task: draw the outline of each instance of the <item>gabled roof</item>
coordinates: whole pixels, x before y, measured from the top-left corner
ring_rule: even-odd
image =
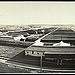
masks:
[[[68,43],[64,43],[62,40],[61,42],[53,44],[53,46],[72,46]]]
[[[62,31],[62,28],[59,28],[59,29],[52,33],[40,40],[61,40],[62,37],[62,40],[75,40],[75,32],[73,30],[69,29],[65,30],[64,28]]]

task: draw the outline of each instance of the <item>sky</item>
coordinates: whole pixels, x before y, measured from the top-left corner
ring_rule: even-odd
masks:
[[[45,2],[47,1],[41,1],[43,2],[39,1],[35,1],[37,2],[32,1],[30,2],[31,1],[27,2],[25,1],[21,2],[23,1],[19,2],[21,1],[17,2],[19,1],[13,2],[13,1],[11,2],[0,2],[0,25],[3,24],[13,25],[11,24],[15,25],[13,24],[17,25],[15,24],[21,25],[22,23],[22,25],[37,24],[75,24],[75,2],[53,2],[49,1]]]

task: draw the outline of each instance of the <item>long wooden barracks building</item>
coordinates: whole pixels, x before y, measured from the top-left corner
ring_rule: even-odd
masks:
[[[40,38],[36,41],[35,42],[34,44],[24,50],[24,52],[23,59],[21,56],[18,60],[19,60],[19,62],[26,64],[37,66],[41,66],[43,68],[75,68],[75,33],[72,29],[68,28],[58,28],[53,31],[49,33],[48,33],[42,37]],[[15,58],[14,56],[14,61],[16,61],[17,59],[17,55]]]

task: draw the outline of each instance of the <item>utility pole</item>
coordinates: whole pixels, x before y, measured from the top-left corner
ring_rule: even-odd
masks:
[[[40,64],[40,69],[42,73],[42,57],[43,53],[41,52]]]

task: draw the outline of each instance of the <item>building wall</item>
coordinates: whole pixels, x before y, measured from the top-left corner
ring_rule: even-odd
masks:
[[[39,56],[43,55],[44,57],[44,52],[34,51],[25,51],[25,55],[37,56]]]

